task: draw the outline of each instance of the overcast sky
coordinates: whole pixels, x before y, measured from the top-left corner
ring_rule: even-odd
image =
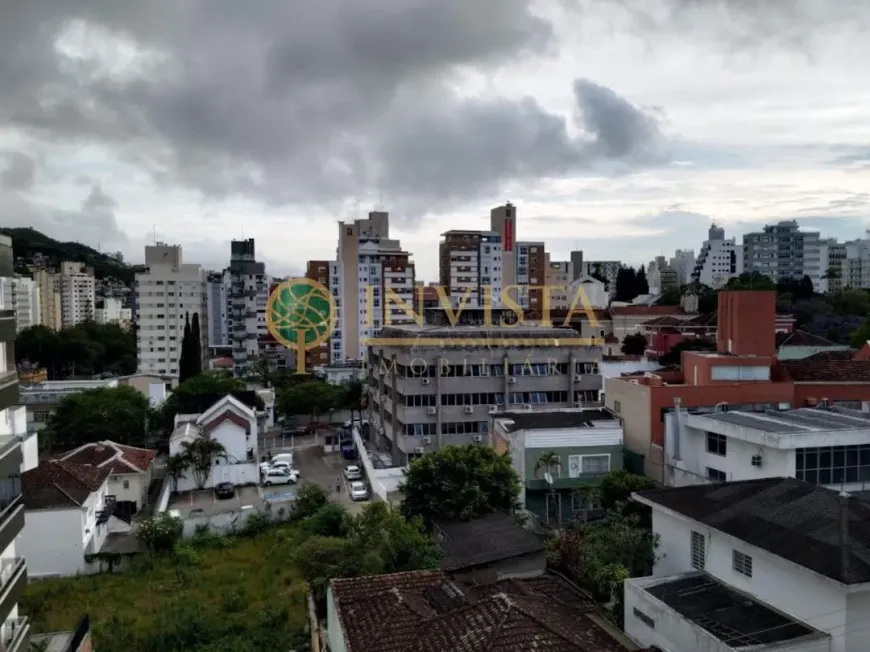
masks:
[[[619,259],[634,264],[680,248],[698,248],[713,218],[735,236],[770,221],[794,218],[840,240],[860,237],[870,214],[870,107],[866,63],[870,58],[870,6],[863,0],[420,0],[25,0],[0,8],[0,225],[34,227],[57,239],[78,241],[142,261],[144,243],[158,239],[183,245],[186,260],[217,268],[227,263],[230,238],[254,237],[271,274],[298,274],[306,260],[334,257],[338,220],[363,216],[375,207],[391,211],[393,231],[418,262],[418,278],[437,279],[437,236],[450,228],[488,228],[489,208],[510,199],[518,208],[518,238],[546,241],[556,260],[578,247],[591,259]]]

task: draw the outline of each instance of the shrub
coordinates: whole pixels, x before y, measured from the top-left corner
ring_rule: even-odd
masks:
[[[183,531],[183,525],[181,520],[164,513],[156,515],[144,520],[140,525],[137,536],[147,547],[151,552],[164,552],[171,551],[180,539]]]
[[[317,485],[305,483],[299,490],[293,508],[291,518],[293,520],[302,520],[313,515],[323,506],[328,503],[328,498],[324,490]]]

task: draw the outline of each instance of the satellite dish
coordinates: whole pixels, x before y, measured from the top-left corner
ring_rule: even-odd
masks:
[[[549,471],[544,474],[544,478],[546,482],[549,486],[553,486],[553,477],[552,475]]]

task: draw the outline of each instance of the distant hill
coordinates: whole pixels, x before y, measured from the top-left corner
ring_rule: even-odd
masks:
[[[59,267],[60,262],[67,261],[81,262],[93,268],[96,279],[115,279],[130,287],[133,283],[135,273],[144,269],[142,266],[132,266],[118,260],[112,256],[99,252],[92,248],[76,242],[61,242],[53,239],[30,227],[18,227],[14,228],[0,228],[0,233],[12,238],[16,272],[23,274],[31,273],[19,258],[29,261],[40,254],[52,266]]]

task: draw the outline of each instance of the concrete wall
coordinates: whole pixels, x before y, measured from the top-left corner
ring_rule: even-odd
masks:
[[[225,464],[220,460],[216,460],[216,464],[212,467],[212,471],[203,488],[211,488],[222,482],[230,482],[236,485],[249,485],[259,483],[260,477],[259,466],[255,463],[233,464]],[[192,471],[187,471],[178,481],[177,491],[182,492],[197,489]]]
[[[288,520],[292,503],[268,507],[253,507],[249,509],[239,510],[212,515],[182,519],[183,526],[182,537],[187,538],[193,537],[199,529],[207,527],[210,532],[220,535],[227,535],[239,531],[245,527],[249,518],[255,514],[267,514],[271,520],[282,521]]]
[[[82,514],[80,509],[68,509],[64,510],[30,510],[25,513],[25,526],[17,540],[19,551],[26,556],[29,577],[34,578],[41,576],[68,576],[85,572],[84,547],[82,537]]]

